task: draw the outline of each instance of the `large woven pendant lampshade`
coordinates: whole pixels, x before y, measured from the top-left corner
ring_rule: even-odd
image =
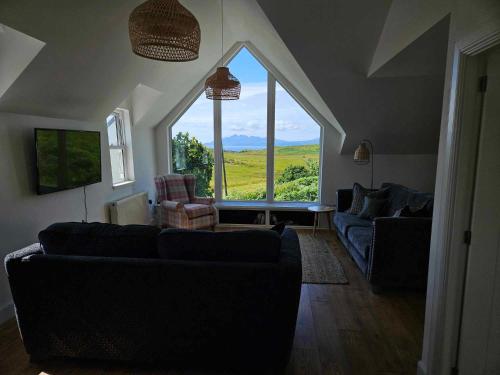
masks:
[[[207,99],[216,100],[235,100],[239,99],[241,89],[241,85],[238,79],[230,73],[229,68],[223,66],[223,50],[224,42],[223,35],[224,37],[223,22],[223,0],[221,0],[221,21],[222,25],[221,30],[221,66],[219,66],[214,74],[207,78],[205,85],[205,91]]]
[[[201,35],[199,23],[193,15],[176,0],[149,0],[134,9],[129,18],[129,34],[133,52],[140,56],[156,60],[180,62],[181,61],[190,61],[198,58],[199,48]]]

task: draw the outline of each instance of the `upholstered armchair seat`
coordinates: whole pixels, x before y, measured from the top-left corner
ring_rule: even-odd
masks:
[[[216,222],[216,210],[214,205],[215,199],[208,197],[199,197],[195,195],[196,177],[193,175],[170,174],[163,176],[158,176],[154,179],[157,191],[157,199],[161,213],[161,226],[188,229],[214,228]]]

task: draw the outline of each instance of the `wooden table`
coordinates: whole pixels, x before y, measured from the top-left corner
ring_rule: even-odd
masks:
[[[331,206],[323,205],[317,205],[308,207],[309,212],[314,212],[314,214],[313,235],[315,235],[316,229],[319,225],[319,217],[321,213],[326,213],[329,229],[330,231],[331,229],[331,222],[333,217],[332,213],[334,212],[335,208]]]

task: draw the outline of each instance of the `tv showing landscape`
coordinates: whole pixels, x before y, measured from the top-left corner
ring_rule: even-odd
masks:
[[[37,194],[45,194],[70,189],[101,182],[101,160],[100,131],[85,131],[54,129],[44,129],[36,128],[35,133],[36,154],[37,162]]]

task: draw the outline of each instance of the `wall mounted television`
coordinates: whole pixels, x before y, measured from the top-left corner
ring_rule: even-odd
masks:
[[[101,182],[102,178],[101,167],[101,148],[99,131],[87,131],[56,129],[49,129],[35,128],[35,136],[37,171],[37,193],[41,195],[88,185]]]

